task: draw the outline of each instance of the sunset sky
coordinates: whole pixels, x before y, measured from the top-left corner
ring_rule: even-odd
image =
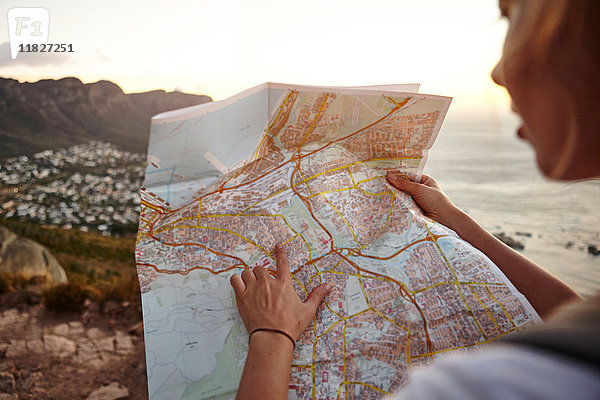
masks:
[[[0,4],[0,76],[26,81],[75,76],[86,82],[108,79],[120,85],[126,93],[158,89],[177,90],[208,95],[218,100],[266,81],[314,85],[359,85],[418,82],[422,84],[420,92],[446,95],[455,97],[451,112],[459,114],[467,112],[506,114],[509,108],[506,93],[491,82],[489,73],[500,55],[503,37],[508,25],[500,19],[496,0],[343,0],[279,0],[105,1],[35,1],[3,0]],[[15,7],[45,7],[50,13],[49,43],[73,44],[73,54],[20,54],[15,61],[10,58],[7,11]]]

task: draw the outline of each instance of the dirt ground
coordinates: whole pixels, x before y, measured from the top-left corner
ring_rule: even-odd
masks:
[[[129,391],[129,400],[148,399],[141,305],[137,304],[108,302],[103,305],[91,303],[81,312],[71,313],[57,313],[47,311],[35,295],[12,292],[0,296],[0,374],[13,374],[15,386],[12,398],[25,399],[86,399],[91,392],[103,386],[116,382]],[[69,345],[60,355],[49,348],[47,335],[58,336]],[[92,355],[86,356],[86,347],[92,350]],[[102,343],[110,347],[99,350]],[[115,347],[110,348],[111,339]],[[96,361],[85,362],[88,358]]]

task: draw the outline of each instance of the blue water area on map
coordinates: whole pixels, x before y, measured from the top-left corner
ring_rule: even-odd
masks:
[[[277,105],[284,91],[280,89],[266,89],[240,99],[227,106],[209,113],[181,121],[152,125],[148,154],[157,157],[160,161],[158,168],[149,163],[146,172],[144,187],[155,188],[153,192],[174,205],[180,205],[190,200],[195,191],[192,187],[198,188],[197,184],[192,186],[186,183],[193,180],[200,183],[207,188],[222,175],[221,171],[204,157],[208,151],[226,167],[230,167],[251,155],[255,151],[272,111]]]

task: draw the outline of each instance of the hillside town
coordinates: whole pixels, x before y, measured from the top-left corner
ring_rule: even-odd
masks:
[[[84,231],[98,231],[105,235],[117,235],[136,231],[140,202],[139,191],[143,180],[145,160],[145,155],[124,151],[106,142],[95,141],[63,149],[42,151],[31,156],[22,156],[8,159],[0,164],[0,217],[17,219],[65,229],[78,229]]]

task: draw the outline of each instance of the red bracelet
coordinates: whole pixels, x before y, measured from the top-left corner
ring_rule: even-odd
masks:
[[[295,348],[296,344],[295,340],[292,337],[292,336],[285,332],[281,330],[268,328],[259,328],[252,331],[249,336],[249,345],[252,336],[254,333],[262,331],[273,332],[281,334],[288,338],[292,343],[293,344],[293,348]]]

